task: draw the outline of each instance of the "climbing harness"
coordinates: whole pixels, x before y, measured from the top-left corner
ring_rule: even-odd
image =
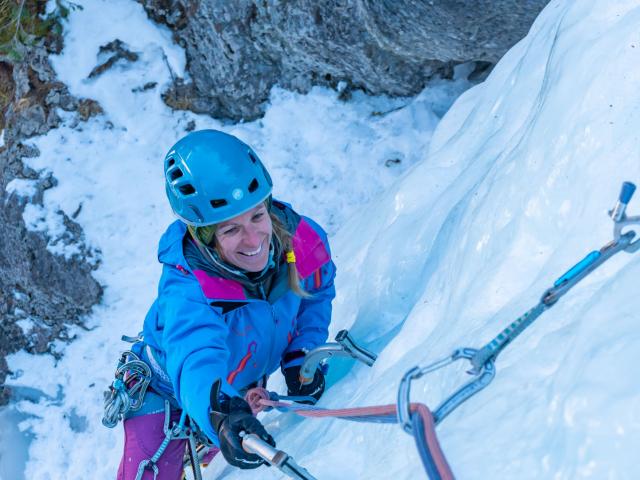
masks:
[[[481,349],[465,348],[457,349],[448,357],[422,368],[417,366],[406,372],[402,379],[398,390],[397,401],[398,422],[406,432],[411,433],[413,429],[410,396],[411,382],[429,373],[442,368],[459,360],[468,360],[472,367],[467,373],[475,377],[456,391],[441,403],[432,413],[436,425],[469,398],[487,386],[496,375],[495,362],[499,353],[530,325],[546,310],[551,307],[567,292],[589,274],[618,252],[624,251],[628,253],[636,252],[640,247],[640,239],[633,241],[636,235],[634,231],[623,233],[623,229],[633,225],[640,225],[640,216],[627,217],[625,211],[636,187],[631,182],[624,182],[616,205],[609,213],[614,223],[614,239],[599,250],[590,253],[556,280],[551,288],[546,290],[537,304],[509,325],[492,340]]]
[[[156,478],[159,474],[157,463],[171,440],[187,439],[187,454],[183,465],[185,470],[191,468],[194,480],[202,480],[200,464],[207,453],[214,446],[183,410],[179,422],[171,424],[171,408],[174,403],[166,393],[162,385],[166,378],[153,353],[140,336],[136,337],[123,336],[122,340],[133,344],[131,349],[122,353],[116,369],[115,378],[105,395],[104,415],[101,423],[112,429],[130,412],[138,411],[142,407],[144,396],[151,384],[155,393],[164,398],[164,409],[165,413],[164,428],[165,437],[154,455],[139,464],[136,480],[140,480],[146,470],[151,470]],[[376,355],[357,344],[347,330],[341,330],[335,337],[337,343],[328,343],[320,346],[306,354],[301,370],[313,372],[329,358],[334,356],[351,357],[371,366],[376,359]],[[248,452],[258,454],[269,464],[275,466],[287,475],[296,480],[316,480],[313,476],[294,461],[292,457],[280,450],[275,449],[254,436],[248,435],[242,440]],[[269,401],[281,404],[308,408],[317,401],[313,396],[282,396],[272,392],[268,396]],[[256,413],[265,407],[259,404],[264,398],[264,388],[254,388],[247,391],[245,398]],[[305,402],[304,406],[295,402]],[[144,361],[140,358],[144,353]]]
[[[153,456],[140,462],[135,480],[142,480],[145,470],[149,469],[153,471],[155,480],[159,474],[157,463],[171,441],[176,440],[187,440],[187,462],[185,466],[191,465],[194,480],[202,480],[202,476],[200,466],[200,462],[206,453],[207,449],[213,446],[206,437],[189,418],[184,409],[181,413],[180,420],[171,426],[171,406],[169,401],[165,399],[165,417],[163,429],[164,429],[165,437]],[[198,444],[206,446],[206,448],[198,448]]]
[[[194,480],[201,480],[200,462],[213,445],[194,423],[189,418],[183,410],[179,422],[172,424],[171,419],[171,411],[176,402],[163,392],[163,388],[159,386],[164,378],[156,378],[162,373],[147,345],[145,358],[148,362],[140,358],[144,345],[143,340],[140,336],[136,337],[122,336],[122,340],[133,344],[131,350],[123,351],[118,362],[113,382],[105,394],[104,411],[102,422],[107,428],[113,428],[130,413],[138,411],[142,408],[145,395],[150,385],[155,386],[153,390],[163,398],[165,419],[163,429],[165,437],[153,456],[139,463],[136,480],[141,480],[145,470],[151,470],[156,478],[159,474],[157,462],[172,440],[187,440],[187,452],[185,466],[191,466]]]

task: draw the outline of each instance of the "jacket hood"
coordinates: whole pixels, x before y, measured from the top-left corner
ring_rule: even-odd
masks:
[[[182,246],[184,237],[187,231],[186,224],[179,220],[176,220],[170,225],[160,239],[158,250],[158,259],[161,263],[175,266],[179,266],[189,269],[188,265],[185,259]]]

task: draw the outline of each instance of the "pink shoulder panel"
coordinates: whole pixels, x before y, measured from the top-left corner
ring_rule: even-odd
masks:
[[[296,256],[296,266],[299,274],[302,279],[306,278],[330,260],[330,256],[319,234],[303,219],[301,219],[294,235],[292,239],[294,251]]]

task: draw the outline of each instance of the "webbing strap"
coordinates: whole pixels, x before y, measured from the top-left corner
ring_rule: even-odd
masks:
[[[308,405],[303,405],[269,399],[269,392],[260,388],[256,388],[249,391],[255,400],[251,406],[255,412],[269,408],[274,408],[280,411],[293,413],[308,418],[338,418],[351,421],[378,423],[397,423],[397,408],[395,404],[375,406],[334,409],[326,409]],[[417,447],[426,472],[430,480],[453,480],[454,476],[437,439],[433,417],[427,406],[419,403],[410,403],[410,411],[413,424],[418,426],[413,431]]]
[[[135,480],[141,480],[145,470],[151,468],[154,473],[154,480],[156,479],[159,474],[157,463],[160,458],[166,449],[170,441],[179,438],[183,438],[183,434],[185,430],[185,424],[187,417],[186,412],[182,411],[179,423],[173,429],[171,426],[171,406],[169,401],[165,399],[164,402],[164,407],[165,415],[163,428],[165,435],[165,437],[153,456],[140,462]],[[191,439],[193,435],[189,434],[186,438]]]

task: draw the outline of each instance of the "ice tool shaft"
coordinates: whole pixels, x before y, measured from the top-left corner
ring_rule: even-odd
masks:
[[[259,456],[271,465],[277,468],[292,479],[299,480],[318,480],[313,476],[305,469],[296,463],[293,458],[283,451],[277,449],[264,441],[254,434],[247,434],[241,431],[242,443],[243,448],[249,453],[255,454]]]

